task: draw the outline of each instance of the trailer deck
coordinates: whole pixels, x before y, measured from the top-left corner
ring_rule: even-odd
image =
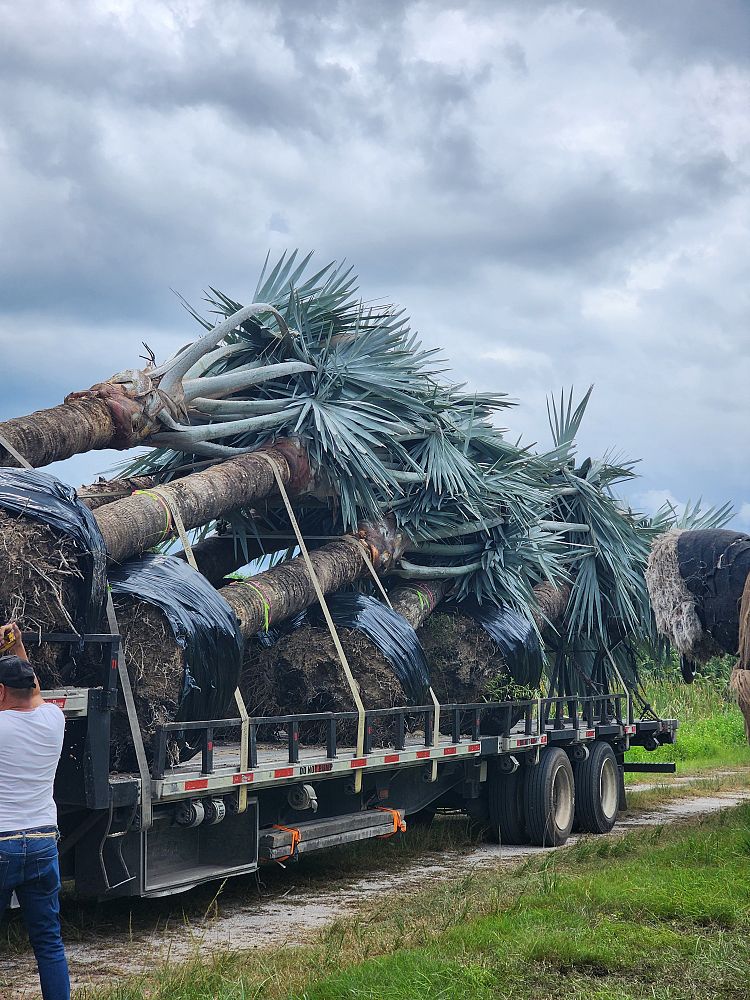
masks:
[[[677,726],[676,720],[650,719],[631,720],[623,706],[629,702],[625,693],[616,695],[540,699],[525,701],[440,706],[441,731],[435,740],[432,733],[433,706],[375,710],[366,715],[368,726],[377,718],[390,717],[396,724],[396,737],[390,746],[370,747],[366,738],[364,753],[358,754],[355,746],[338,746],[336,728],[357,718],[354,712],[306,714],[249,719],[248,766],[242,767],[242,748],[240,740],[220,741],[215,734],[243,726],[240,718],[169,724],[159,727],[151,773],[151,796],[154,803],[175,801],[198,794],[226,794],[244,785],[257,789],[293,783],[305,778],[321,779],[367,771],[526,752],[550,745],[585,745],[598,739],[623,740],[625,745],[653,738],[672,743]],[[59,705],[68,719],[82,719],[88,714],[88,695],[96,689],[66,689],[44,692],[45,700]],[[197,734],[203,748],[186,762],[167,764],[169,735]],[[306,744],[300,740],[300,727],[315,723],[329,727],[328,744]],[[491,713],[505,715],[508,721],[498,736],[482,733],[482,716]],[[110,774],[110,780],[119,784],[139,784],[141,775],[136,771]],[[286,730],[286,740],[258,741],[259,729]],[[407,732],[406,720],[421,716],[428,725]],[[521,711],[524,718],[511,724],[511,712]],[[449,717],[450,727],[443,724],[444,717]]]
[[[570,832],[574,801],[585,802],[590,832],[606,832],[616,820],[611,805],[624,802],[624,754],[633,742],[651,749],[674,740],[678,722],[655,717],[635,718],[630,693],[592,687],[591,693],[490,703],[407,706],[353,712],[293,714],[271,717],[249,717],[238,699],[241,717],[168,723],[158,727],[146,749],[142,740],[118,634],[45,636],[46,641],[99,643],[103,653],[101,687],[69,687],[43,693],[46,700],[59,705],[69,722],[55,789],[62,837],[60,849],[62,869],[80,894],[104,898],[127,895],[157,896],[185,890],[206,881],[255,871],[260,863],[295,859],[306,852],[372,837],[390,836],[404,828],[409,816],[443,805],[464,810],[484,821],[497,841],[560,844]],[[113,772],[110,765],[112,717],[127,712],[137,769]]]

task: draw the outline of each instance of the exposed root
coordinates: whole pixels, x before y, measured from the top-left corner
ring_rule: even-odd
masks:
[[[722,652],[703,628],[696,609],[696,598],[690,593],[680,573],[677,546],[682,530],[676,529],[658,536],[652,544],[645,575],[650,598],[659,632],[667,638],[677,651],[689,661],[702,663]]]
[[[280,715],[284,714],[353,711],[355,706],[341,663],[329,633],[323,628],[305,625],[266,650],[254,644],[247,650],[241,683],[241,689],[250,715]],[[339,636],[353,674],[359,686],[360,696],[366,709],[394,707],[406,703],[404,692],[389,663],[360,631],[340,627]],[[310,723],[302,726],[302,735],[309,741],[325,741],[325,725]],[[353,743],[356,723],[339,729],[339,738]],[[377,743],[383,725],[373,725],[373,735]]]
[[[157,726],[174,721],[182,697],[184,680],[184,658],[167,618],[160,610],[151,604],[120,595],[114,602],[119,624],[123,638],[123,648],[144,744],[149,752]],[[131,769],[134,759],[130,729],[124,703],[121,695],[118,706],[112,718],[112,739],[113,765],[121,769]],[[179,757],[176,745],[169,745],[168,752],[171,761],[175,762]]]
[[[731,674],[730,683],[730,688],[736,699],[745,721],[745,729],[748,742],[750,744],[750,575],[748,575],[743,592],[740,610],[739,639],[739,659]]]
[[[417,633],[426,655],[432,688],[442,704],[510,701],[528,698],[533,693],[516,683],[501,653],[480,624],[467,617],[451,614],[433,613]],[[487,733],[499,732],[508,723],[507,712],[499,710],[496,714],[485,711],[482,718],[483,731]],[[511,716],[511,722],[517,721],[521,714],[515,709]]]
[[[739,636],[739,658],[737,666],[739,669],[750,671],[750,573],[746,580],[743,591],[740,607]]]
[[[4,566],[0,579],[0,616],[4,622],[16,620],[24,630],[39,633],[77,631],[74,621],[80,600],[80,589],[83,577],[75,544],[68,538],[59,535],[46,526],[0,510],[0,552]],[[77,651],[67,646],[44,643],[40,645],[29,644],[29,655],[36,668],[42,688],[55,688],[74,681],[79,656]]]
[[[433,689],[441,702],[462,702],[469,703],[490,700],[502,700],[513,693],[513,682],[504,659],[480,624],[466,617],[438,612],[430,616],[417,633],[426,655]]]

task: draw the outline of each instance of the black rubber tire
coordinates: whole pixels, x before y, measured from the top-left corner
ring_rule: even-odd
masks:
[[[555,847],[563,845],[570,835],[575,813],[575,786],[572,766],[566,753],[558,748],[549,748],[542,751],[537,765],[527,767],[524,772],[524,791],[523,796],[525,820],[530,843],[539,846]]]
[[[574,768],[575,786],[575,817],[577,828],[583,832],[601,834],[610,832],[616,823],[620,794],[620,773],[614,752],[608,743],[596,740],[590,747],[590,751],[586,760],[576,763]]]
[[[490,773],[488,784],[488,803],[491,838],[497,843],[509,845],[527,844],[529,840],[526,827],[523,804],[523,768],[518,768],[514,773],[505,773],[496,767]]]

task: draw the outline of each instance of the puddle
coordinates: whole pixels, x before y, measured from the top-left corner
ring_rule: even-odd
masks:
[[[307,936],[359,908],[368,897],[401,890],[424,888],[425,883],[461,878],[483,868],[519,863],[549,849],[526,846],[502,847],[485,843],[466,852],[446,851],[413,860],[405,868],[385,874],[380,871],[340,882],[334,889],[327,877],[325,889],[313,880],[289,890],[262,897],[251,886],[233,898],[222,897],[219,915],[190,920],[175,912],[148,930],[123,928],[104,936],[94,914],[90,933],[79,932],[83,939],[65,943],[74,988],[148,970],[161,963],[181,961],[199,950],[203,958],[215,951],[291,946],[302,943]],[[750,798],[749,790],[681,799],[618,821],[619,830],[664,824],[732,807]],[[35,968],[31,954],[4,958],[0,962],[0,995],[26,1000],[39,995]],[[103,904],[98,913],[106,914],[108,904]],[[1,993],[11,988],[12,994]]]

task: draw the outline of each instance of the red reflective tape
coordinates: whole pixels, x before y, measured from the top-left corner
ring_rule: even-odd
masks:
[[[113,658],[111,661],[111,669],[113,670],[117,670],[118,668],[118,662],[117,658]]]
[[[360,758],[354,759],[350,762],[350,768],[356,768],[365,767],[367,762],[366,758]]]
[[[481,747],[479,743],[474,743],[476,744],[470,744],[468,748],[468,752],[477,752],[479,751]]]
[[[207,743],[207,748],[206,746],[207,751],[212,751],[213,749],[213,743],[214,742],[210,741],[208,742]]]
[[[444,748],[443,753],[445,755],[452,755],[456,754],[457,750],[458,749],[454,746],[450,746],[452,747],[448,747]]]
[[[384,759],[384,763],[394,763],[399,762],[400,758],[400,754],[388,754],[390,755],[385,755]]]
[[[190,780],[186,781],[184,786],[185,790],[197,790],[204,789],[208,787],[208,778],[198,779]]]
[[[254,779],[254,774],[249,772],[247,773],[241,773],[233,775],[232,778],[233,784],[240,784],[252,782]]]
[[[416,753],[416,757],[420,759],[423,758],[428,758],[430,755],[430,750],[417,750]]]
[[[547,743],[548,738],[546,734],[545,734],[540,737],[540,743],[544,745],[545,744]]]
[[[294,772],[294,767],[289,767],[287,768],[279,768],[274,771],[274,778],[280,778],[289,777],[293,776]]]
[[[587,730],[586,733],[586,737],[589,738],[594,738],[596,734],[594,730]]]

